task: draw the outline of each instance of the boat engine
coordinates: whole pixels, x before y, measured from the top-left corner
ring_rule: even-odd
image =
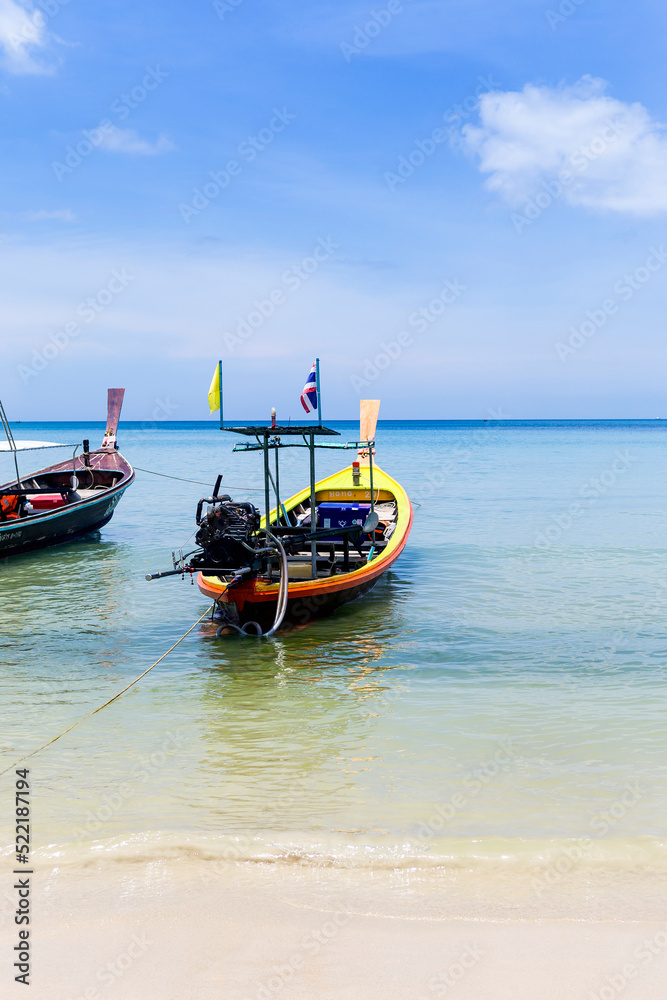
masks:
[[[202,563],[207,566],[214,565],[231,569],[238,568],[248,564],[251,555],[243,544],[251,545],[253,536],[260,526],[260,513],[254,505],[248,502],[235,502],[229,496],[217,497],[200,500],[197,511],[197,521],[199,528],[194,540],[203,550]],[[202,504],[214,502],[214,506],[202,517]]]

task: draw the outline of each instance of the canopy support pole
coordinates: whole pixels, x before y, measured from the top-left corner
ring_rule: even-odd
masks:
[[[276,442],[275,453],[275,481],[274,485],[276,498],[276,525],[280,526],[280,515],[281,511],[280,494],[279,471],[279,448]]]
[[[264,451],[264,469],[265,491],[265,525],[268,529],[270,526],[270,504],[269,481],[270,474],[269,461],[269,444],[268,446],[269,437],[267,431],[264,435],[263,449]]]
[[[370,495],[371,513],[373,513],[375,504],[374,500],[373,477],[373,446],[374,442],[370,441],[369,444],[369,469],[370,491]]]
[[[314,433],[311,429],[309,437],[310,479],[310,500],[311,522],[311,532],[315,532],[317,528],[317,516],[315,486],[315,450]],[[317,574],[317,550],[316,539],[311,539],[311,566],[312,578],[316,580]]]

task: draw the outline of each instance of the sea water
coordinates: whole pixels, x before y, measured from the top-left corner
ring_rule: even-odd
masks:
[[[364,909],[378,873],[392,873],[396,911],[459,915],[511,912],[664,917],[667,815],[667,636],[667,430],[659,421],[379,422],[376,463],[404,486],[414,505],[414,523],[404,554],[369,595],[329,618],[268,640],[215,637],[215,625],[204,620],[133,689],[30,760],[34,857],[44,870],[67,864],[185,861],[257,866],[254,871],[318,872],[314,894],[347,892]],[[0,763],[6,768],[99,706],[157,660],[208,608],[197,587],[179,577],[146,582],[145,574],[171,568],[171,550],[193,548],[195,506],[223,472],[223,491],[262,506],[261,461],[256,454],[231,454],[234,439],[209,423],[127,423],[119,428],[120,451],[141,470],[102,531],[85,539],[0,563]],[[99,442],[102,424],[23,424],[14,431],[20,437]],[[307,452],[295,449],[282,455],[281,493],[289,496],[308,483]],[[351,452],[318,453],[319,478],[349,463]],[[14,777],[1,779],[2,814],[8,816]],[[332,422],[344,439],[356,439],[356,424]],[[49,453],[21,455],[23,472]],[[2,842],[11,854],[12,828],[4,824]],[[6,455],[0,479],[14,477]]]

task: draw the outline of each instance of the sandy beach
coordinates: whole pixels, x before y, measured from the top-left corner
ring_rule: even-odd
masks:
[[[454,996],[463,1000],[558,1000],[612,1000],[621,994],[629,1000],[663,1000],[667,950],[667,923],[657,918],[664,880],[647,895],[648,876],[637,874],[611,886],[609,873],[584,873],[536,901],[529,882],[512,877],[513,892],[466,872],[372,871],[361,872],[275,863],[230,864],[188,857],[168,861],[106,862],[36,868],[33,929],[34,969],[31,995],[39,1000],[271,1000],[275,999],[426,1000]],[[9,923],[5,897],[0,944],[6,956],[11,948],[16,929]],[[625,894],[625,909],[636,917],[623,921],[611,915],[620,906],[617,893]],[[2,996],[23,996],[21,984],[13,984]],[[452,917],[452,910],[465,908],[466,916]]]

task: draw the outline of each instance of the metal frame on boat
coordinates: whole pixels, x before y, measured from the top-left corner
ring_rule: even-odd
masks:
[[[197,515],[199,549],[192,553],[174,555],[174,570],[151,575],[147,579],[196,573],[200,591],[215,602],[220,621],[219,634],[230,631],[271,635],[286,622],[296,625],[333,613],[340,606],[366,594],[402,553],[412,525],[412,506],[403,488],[374,463],[375,430],[379,401],[363,401],[360,440],[349,442],[321,442],[318,438],[339,436],[338,432],[321,424],[301,426],[272,424],[220,428],[256,440],[236,444],[233,451],[261,451],[263,455],[265,515],[261,517],[253,504],[235,502],[227,495],[220,495],[221,476],[212,496],[200,500]],[[279,455],[284,448],[303,447],[309,451],[310,485],[284,502],[281,497]],[[315,475],[315,448],[358,450],[357,462],[318,482]]]
[[[125,491],[135,478],[134,470],[118,451],[116,435],[125,389],[109,389],[106,432],[100,449],[91,451],[87,440],[83,444],[83,453],[77,457],[78,445],[60,445],[47,442],[16,442],[0,403],[0,418],[8,443],[0,450],[13,453],[17,479],[0,486],[0,559],[72,540],[103,527],[112,517],[116,506]],[[18,453],[52,447],[68,447],[73,449],[72,458],[26,475],[19,473]]]

